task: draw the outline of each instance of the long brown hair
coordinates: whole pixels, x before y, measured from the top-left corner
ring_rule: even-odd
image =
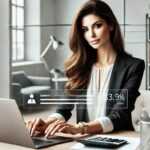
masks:
[[[96,61],[97,57],[97,52],[88,44],[84,38],[82,28],[82,20],[86,15],[93,14],[100,17],[105,20],[107,24],[112,26],[114,30],[110,32],[110,39],[114,50],[118,53],[125,53],[124,49],[124,45],[120,29],[118,22],[111,9],[106,3],[100,0],[89,0],[81,7],[76,16],[72,25],[71,31],[70,34],[70,43],[69,43],[72,53],[71,57],[67,60],[65,64],[66,76],[68,77],[68,81],[65,87],[71,91],[73,91],[77,89],[86,89],[89,82],[92,66]]]

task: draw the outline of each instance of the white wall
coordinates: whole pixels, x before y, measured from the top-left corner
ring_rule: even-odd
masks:
[[[28,61],[39,61],[40,51],[41,46],[40,43],[40,26],[39,28],[40,22],[40,0],[25,0],[25,32],[25,59]]]
[[[0,0],[0,97],[4,97],[8,98],[10,94],[9,85],[10,81],[9,68],[10,70],[9,51],[9,0]]]
[[[146,13],[150,12],[149,6],[150,4],[150,0],[130,0],[126,0],[126,14],[125,20],[127,25],[126,26],[125,42],[126,50],[134,56],[145,60],[146,63],[146,24],[145,26],[146,20]],[[141,86],[140,88],[143,89],[147,88],[146,87],[146,75],[144,71],[144,74]]]
[[[68,44],[69,40],[69,36],[70,26],[50,26],[48,25],[57,24],[69,24],[71,25],[73,18],[81,4],[85,2],[87,0],[74,0],[76,1],[69,0],[38,0],[39,1],[40,1],[40,8],[41,12],[40,15],[40,21],[41,25],[43,25],[40,29],[40,37],[41,35],[40,41],[41,51],[44,50],[44,49],[49,41],[49,35],[55,35],[57,39],[61,40],[64,44],[64,46],[58,49],[60,50],[56,51],[51,51],[49,54],[48,59],[49,69],[53,68],[54,67],[61,69],[63,69],[64,65],[64,62],[69,53],[69,46]],[[145,14],[146,12],[150,12],[150,0],[126,0],[126,13],[124,17],[124,0],[114,0],[116,1],[108,0],[103,0],[105,1],[109,4],[121,25],[124,24],[124,18],[125,20],[127,25],[125,27],[125,44],[126,50],[134,56],[140,58],[145,59],[145,50],[146,52],[145,43]],[[143,90],[145,87],[145,73],[144,75],[141,87]],[[121,27],[122,31],[124,31],[124,27],[122,25]],[[30,42],[30,47],[33,43],[31,39]],[[35,43],[39,44],[37,40]],[[38,71],[41,71],[40,67]],[[37,0],[32,0],[32,1],[36,1]]]
[[[42,0],[40,1],[41,3],[41,7],[40,5],[41,10],[40,17],[41,24],[43,25],[41,28],[41,53],[44,50],[49,42],[50,38],[50,35],[55,35],[55,27],[51,25],[55,24],[56,20],[55,22],[55,10],[56,12],[55,5],[56,7],[55,2],[56,4],[55,0]],[[49,51],[48,56],[47,55],[48,59],[47,59],[49,66],[49,70],[55,66],[55,64],[54,64],[56,60],[55,57],[55,52],[53,51]]]
[[[85,1],[86,3],[86,0],[73,0],[75,1],[69,0],[55,0],[56,2],[56,6],[55,11],[56,11],[55,15],[56,19],[56,23],[61,24],[61,23],[64,24],[71,24],[73,19],[73,18],[78,10]]]

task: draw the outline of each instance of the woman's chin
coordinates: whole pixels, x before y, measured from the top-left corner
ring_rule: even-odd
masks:
[[[98,49],[99,47],[99,45],[92,45],[90,46],[94,49]]]

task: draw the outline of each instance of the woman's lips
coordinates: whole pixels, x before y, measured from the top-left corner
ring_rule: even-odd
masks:
[[[100,40],[98,39],[97,40],[93,40],[89,42],[93,45],[99,43]]]

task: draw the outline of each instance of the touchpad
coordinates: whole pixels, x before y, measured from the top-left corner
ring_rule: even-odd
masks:
[[[58,144],[73,141],[71,140],[73,139],[64,137],[60,137],[54,136],[56,137],[52,137],[49,139],[36,137],[32,137],[33,141],[34,144],[36,148],[41,148],[54,145]]]

